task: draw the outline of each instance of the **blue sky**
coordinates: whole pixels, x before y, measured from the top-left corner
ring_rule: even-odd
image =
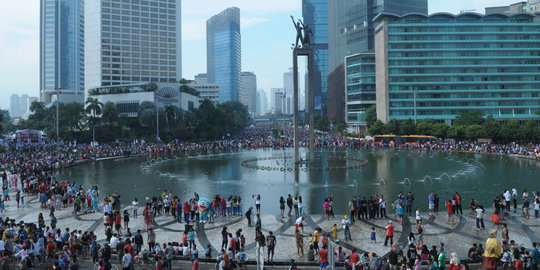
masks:
[[[257,76],[258,87],[265,89],[268,93],[270,88],[282,87],[282,75],[291,65],[292,58],[290,46],[294,41],[295,34],[289,16],[301,17],[301,0],[183,0],[182,6],[183,72],[183,78],[192,79],[194,75],[206,72],[206,46],[205,21],[212,16],[232,5],[241,8],[242,62],[242,71],[253,71]],[[5,109],[9,108],[9,96],[14,93],[35,96],[39,96],[39,0],[20,0],[18,1],[2,1],[0,12],[0,108]],[[429,13],[445,11],[458,14],[460,10],[475,10],[482,14],[486,6],[506,5],[519,1],[515,0],[429,0]]]

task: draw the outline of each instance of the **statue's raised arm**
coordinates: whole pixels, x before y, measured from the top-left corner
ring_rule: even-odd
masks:
[[[299,48],[303,46],[304,44],[304,39],[302,35],[302,31],[304,28],[302,27],[300,22],[295,22],[294,18],[292,15],[290,16],[294,25],[296,29],[296,35],[295,48]],[[298,44],[299,40],[301,43],[301,45]]]

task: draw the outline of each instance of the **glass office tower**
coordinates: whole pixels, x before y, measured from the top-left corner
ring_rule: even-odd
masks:
[[[429,16],[417,15],[398,16],[394,14],[383,13],[374,18],[378,25],[375,30],[377,107],[378,118],[385,122],[391,119],[433,119],[451,124],[460,111],[479,111],[486,115],[491,115],[497,119],[528,119],[536,116],[535,112],[540,111],[540,17],[530,14],[504,15],[500,14],[484,15],[473,13],[465,13],[458,15],[440,13]]]
[[[302,8],[303,22],[312,29],[313,35],[311,38],[311,47],[313,50],[313,71],[314,109],[318,113],[325,114],[327,106],[327,87],[328,65],[328,7],[327,0],[302,0]],[[306,85],[310,84],[306,81]],[[306,104],[306,111],[308,107]],[[306,100],[308,95],[306,94]]]
[[[69,101],[82,102],[84,97],[84,6],[83,0],[41,0],[40,7],[40,97],[41,101],[47,104],[51,102],[51,97],[56,93],[56,89],[61,89],[63,94],[70,93],[70,96],[78,96],[80,100],[71,100]]]
[[[338,78],[329,78],[329,81],[334,81],[339,82],[344,80],[343,76],[345,67],[344,62],[345,57],[368,51],[374,49],[374,29],[375,25],[372,21],[379,12],[390,12],[400,15],[410,13],[418,13],[427,15],[428,9],[427,0],[368,0],[364,1],[350,0],[328,0],[329,39],[328,43],[329,51],[329,66],[330,76],[338,76]],[[343,112],[348,100],[344,87],[339,87],[329,86],[329,95],[337,97],[334,102],[329,102],[328,109],[329,112],[334,112],[336,121],[341,122],[348,117]]]
[[[207,45],[207,77],[209,83],[217,83],[220,87],[220,102],[234,101],[238,101],[241,84],[241,45],[240,22],[240,9],[235,7],[231,7],[212,17],[206,23]]]

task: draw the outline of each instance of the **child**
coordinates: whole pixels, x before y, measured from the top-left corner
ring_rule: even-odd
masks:
[[[376,232],[374,227],[371,228],[370,237],[370,243],[376,243]]]
[[[500,217],[497,211],[494,211],[490,216],[493,222],[494,227],[497,228],[499,227],[500,219]]]
[[[21,196],[20,201],[21,207],[24,208],[24,196]]]
[[[210,244],[208,244],[206,249],[205,250],[205,258],[207,259],[211,259],[211,252],[212,252]]]
[[[333,239],[335,242],[338,238],[337,226],[338,225],[334,224],[332,229],[333,235]]]

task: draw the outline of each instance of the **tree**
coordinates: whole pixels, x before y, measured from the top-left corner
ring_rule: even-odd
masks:
[[[320,114],[315,114],[314,117],[314,123],[315,129],[322,131],[328,131],[329,129],[329,122],[327,118],[327,117],[319,115]]]
[[[400,135],[401,133],[400,125],[400,121],[396,119],[392,119],[386,123],[386,132],[391,134]]]
[[[31,103],[30,110],[31,112],[36,113],[41,113],[45,111],[45,106],[43,102],[40,102],[36,100],[35,100]]]
[[[377,121],[376,106],[377,105],[374,105],[372,106],[366,110],[365,118],[366,120],[366,124],[368,129]]]
[[[339,133],[343,133],[345,131],[346,127],[346,125],[342,123],[336,125],[334,125],[333,130],[334,132]]]
[[[466,127],[461,125],[455,125],[448,128],[447,135],[449,138],[453,138],[458,141],[460,141],[464,139],[465,137]]]
[[[493,140],[494,141],[499,141],[500,137],[501,125],[495,120],[494,119],[492,115],[488,115],[488,116],[485,120],[482,126],[483,128],[483,136],[484,136]]]
[[[368,130],[368,131],[372,136],[386,133],[385,127],[386,128],[385,124],[380,120],[377,120]]]
[[[138,114],[138,118],[140,126],[146,127],[147,126],[151,126],[155,125],[156,111],[155,112],[156,109],[154,103],[148,101],[144,101],[139,105]]]
[[[414,122],[411,118],[408,118],[408,119],[402,122],[401,125],[401,134],[404,135],[412,135],[416,134],[416,126]]]
[[[458,113],[454,122],[454,125],[462,125],[466,126],[475,125],[481,125],[485,119],[481,118],[483,117],[483,113],[480,111],[462,111]]]
[[[465,137],[469,140],[475,140],[483,136],[483,127],[477,124],[474,125],[468,126],[465,131]]]
[[[534,120],[528,120],[525,124],[520,127],[519,128],[518,132],[519,134],[519,138],[524,141],[531,142],[535,141],[535,140],[537,136],[537,130],[538,125],[536,121]]]
[[[91,114],[93,118],[96,118],[96,116],[101,114],[101,110],[103,106],[103,102],[102,104],[97,98],[88,97],[87,101],[86,102],[86,109],[85,109],[87,113]]]
[[[502,125],[500,133],[503,140],[510,141],[514,140],[518,138],[518,131],[519,127],[518,123],[514,120],[508,120]]]
[[[416,127],[416,132],[417,130],[418,135],[432,135],[433,133],[433,125],[431,122],[427,121],[422,121],[418,123]]]
[[[433,125],[432,131],[432,135],[437,137],[440,138],[446,138],[447,136],[447,132],[449,128],[449,126],[445,123],[435,123],[437,124]]]
[[[112,102],[107,102],[103,107],[101,118],[104,123],[110,125],[111,125],[116,122],[119,118],[116,104]]]

